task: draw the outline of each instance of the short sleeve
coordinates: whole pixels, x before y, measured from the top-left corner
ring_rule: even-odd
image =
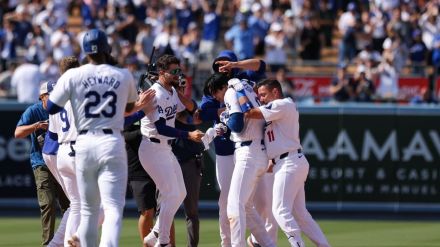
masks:
[[[17,126],[22,126],[29,125],[34,123],[36,122],[32,122],[32,114],[31,107],[30,107],[25,110],[25,111],[21,116],[21,117],[18,123],[17,122]]]
[[[259,108],[266,122],[277,120],[283,117],[283,115],[287,114],[287,111],[283,111],[284,107],[285,109],[287,105],[283,103],[284,102],[280,100],[276,100],[264,106],[260,106]]]
[[[126,71],[129,84],[128,99],[127,103],[131,103],[135,102],[138,98],[138,95],[136,89],[136,84],[133,76],[128,70]]]
[[[61,107],[63,107],[67,102],[70,98],[71,90],[70,79],[73,71],[76,71],[76,69],[71,69],[67,71],[58,79],[58,80],[52,92],[50,93],[49,100],[55,104]]]
[[[235,90],[231,88],[227,90],[224,97],[224,101],[228,111],[230,115],[234,113],[242,113]]]
[[[57,117],[62,113],[57,113],[59,114],[49,115],[49,125],[48,130],[53,133],[57,133],[58,131],[58,126],[56,126],[57,124],[56,117]]]

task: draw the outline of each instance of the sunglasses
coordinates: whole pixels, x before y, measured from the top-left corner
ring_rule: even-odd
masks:
[[[182,70],[179,68],[175,68],[177,69],[174,69],[170,71],[166,72],[172,75],[176,75],[174,76],[179,75],[182,73]]]

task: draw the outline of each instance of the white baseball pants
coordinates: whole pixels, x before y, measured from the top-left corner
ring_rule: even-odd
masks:
[[[219,208],[219,221],[221,244],[222,247],[231,247],[231,231],[229,222],[227,214],[227,209],[228,195],[230,187],[232,176],[234,169],[234,155],[230,155],[226,156],[216,155],[216,175],[218,184],[220,189],[220,193],[218,202]]]
[[[275,246],[271,238],[265,228],[264,222],[257,212],[254,206],[254,195],[256,186],[260,178],[266,171],[268,160],[264,147],[259,140],[255,140],[248,146],[243,146],[236,149],[234,154],[235,164],[231,182],[230,190],[228,195],[227,212],[230,224],[231,232],[231,244],[235,247],[246,247],[246,227],[248,227],[259,243],[263,246],[268,247]]]
[[[309,164],[303,153],[290,152],[286,158],[282,159],[275,159],[276,163],[274,167],[274,175],[273,198],[272,211],[281,229],[289,236],[294,236],[299,239],[302,231],[313,242],[319,247],[326,247],[330,246],[327,240],[319,226],[314,220],[306,208],[305,199],[304,183],[306,181],[309,169]]]
[[[45,154],[43,153],[42,155],[46,165],[58,183],[61,187],[67,198],[70,200],[69,194],[67,192],[66,187],[63,180],[62,179],[57,166],[57,155],[51,155]],[[67,223],[70,213],[70,206],[64,213],[62,218],[54,235],[52,239],[48,245],[49,247],[58,246],[62,246],[65,236],[65,231]]]
[[[142,165],[145,170],[155,182],[157,190],[160,192],[160,210],[158,218],[152,230],[159,233],[158,241],[162,244],[166,244],[170,242],[169,235],[172,222],[177,211],[186,196],[186,190],[181,169],[179,164],[175,156],[172,152],[171,146],[166,143],[155,143],[151,142],[144,136],[139,148],[139,158]]]
[[[60,176],[64,183],[70,202],[70,214],[67,220],[64,242],[64,246],[68,246],[67,241],[71,236],[75,234],[77,230],[80,223],[80,195],[79,195],[75,169],[75,156],[68,155],[73,151],[70,143],[64,143],[59,145],[57,164]]]
[[[100,244],[101,247],[114,247],[119,246],[119,238],[122,222],[123,209],[125,204],[125,198],[127,182],[127,157],[124,138],[119,131],[110,135],[104,133],[100,130],[89,130],[86,134],[77,136],[76,145],[76,157],[75,155],[76,174],[81,204],[81,218],[77,233],[80,240],[81,247],[93,247],[97,246],[98,234],[98,229],[101,203],[104,210],[104,221],[102,225],[102,230]]]
[[[274,177],[274,173],[265,173],[260,179],[257,185],[254,198],[254,204],[257,211],[265,223],[265,227],[270,236],[272,240],[275,244],[277,243],[278,233],[278,225],[272,212],[273,189]],[[252,236],[253,242],[258,242],[253,235]]]

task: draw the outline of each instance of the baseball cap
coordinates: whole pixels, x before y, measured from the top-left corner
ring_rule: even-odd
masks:
[[[348,11],[352,11],[356,10],[356,4],[354,2],[350,2],[347,6]]]
[[[40,84],[40,95],[47,94],[48,94],[54,89],[56,82],[55,82],[48,80],[50,81],[45,81]]]

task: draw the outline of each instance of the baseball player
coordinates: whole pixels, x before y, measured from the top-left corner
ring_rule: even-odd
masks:
[[[124,113],[132,110],[137,97],[135,82],[133,77],[127,69],[122,69],[114,66],[115,62],[110,54],[111,50],[104,32],[97,29],[90,29],[83,37],[83,49],[88,58],[89,64],[66,71],[60,78],[48,101],[48,108],[50,115],[61,111],[63,106],[70,100],[78,134],[75,145],[75,168],[81,204],[81,218],[77,233],[82,247],[97,246],[99,212],[101,202],[105,213],[105,221],[103,221],[100,246],[118,246],[118,242],[121,228],[127,180],[127,155],[124,147],[125,143],[121,133],[124,121]]]
[[[156,110],[149,113],[141,120],[141,132],[144,136],[139,149],[139,157],[142,165],[155,182],[157,188],[160,192],[160,211],[155,225],[152,231],[145,237],[144,242],[147,246],[171,246],[169,237],[170,229],[174,216],[186,195],[186,191],[181,169],[178,162],[171,149],[171,145],[173,138],[187,138],[194,141],[200,141],[204,134],[198,130],[188,132],[179,130],[174,128],[175,124],[176,114],[186,109],[193,113],[196,110],[196,106],[192,100],[186,99],[173,88],[173,85],[177,85],[181,71],[179,66],[180,62],[176,57],[168,55],[164,55],[157,60],[157,65],[159,72],[159,80],[150,87],[156,91],[155,99],[157,104]]]
[[[299,136],[299,115],[295,104],[291,98],[284,98],[282,92],[280,83],[276,80],[267,79],[257,84],[259,99],[265,105],[251,109],[245,113],[247,119],[252,120],[259,120],[264,119],[266,122],[264,138],[268,156],[272,161],[272,167],[274,174],[273,199],[272,207],[273,213],[281,229],[285,232],[292,247],[303,247],[304,245],[301,235],[302,230],[318,247],[326,247],[330,246],[318,224],[312,218],[305,205],[305,199],[304,184],[307,178],[309,168],[309,164],[306,158],[302,152]],[[245,97],[244,97],[243,105],[253,101]]]
[[[74,122],[73,114],[70,102],[68,102],[63,109],[57,114],[49,116],[49,127],[48,132],[51,139],[56,139],[59,144],[58,152],[55,158],[56,166],[56,170],[62,182],[64,190],[70,201],[69,212],[64,214],[54,238],[55,239],[59,234],[64,246],[68,246],[68,241],[76,231],[80,220],[80,202],[76,179],[75,171],[74,154],[75,156],[74,148],[77,132]],[[70,68],[80,67],[77,57],[71,56],[67,57],[63,57],[60,62],[60,70],[62,74]]]
[[[57,155],[59,147],[58,140],[56,133],[51,132],[51,126],[53,127],[56,121],[53,115],[49,115],[49,123],[48,130],[44,139],[44,143],[42,151],[43,158],[47,166],[58,183],[62,189],[66,201],[65,205],[65,209],[61,211],[63,211],[63,216],[54,235],[54,236],[48,245],[49,247],[56,246],[63,246],[65,234],[67,220],[70,214],[69,197],[68,192],[65,185],[60,173],[57,167]],[[49,93],[52,91],[55,85],[55,82],[50,81],[43,83],[42,87]]]
[[[247,79],[253,81],[257,81],[265,77],[265,69],[266,65],[263,60],[255,59],[250,59],[238,61],[234,52],[229,50],[224,50],[219,53],[212,65],[214,72],[220,74],[211,76],[207,81],[205,85],[204,95],[202,99],[200,116],[203,121],[214,121],[214,124],[219,123],[219,114],[224,110],[223,95],[216,97],[209,91],[207,85],[211,83],[217,84],[221,81],[231,78]],[[220,228],[221,246],[226,247],[231,246],[230,227],[227,215],[227,201],[231,179],[234,167],[234,143],[230,140],[229,135],[219,136],[214,139],[215,150],[216,154],[216,172],[217,180],[220,190],[219,203],[219,222]],[[272,227],[272,222],[276,222],[272,217],[266,219],[267,223],[266,229],[270,229],[271,236],[276,240],[276,227]],[[257,194],[261,197],[271,197],[267,190]],[[271,207],[260,210],[264,211],[271,212]],[[217,88],[216,91],[220,92],[222,88]],[[263,199],[259,201],[270,201],[272,200]],[[222,74],[227,78],[221,78]]]
[[[265,173],[268,160],[265,150],[263,139],[263,131],[264,121],[260,120],[250,119],[245,121],[243,113],[252,105],[259,105],[257,97],[252,86],[248,83],[242,83],[244,88],[242,91],[247,95],[250,100],[246,105],[240,104],[238,99],[236,90],[230,87],[225,92],[224,100],[229,116],[226,121],[227,126],[231,129],[231,140],[235,142],[235,154],[234,152],[235,166],[231,181],[230,190],[228,195],[227,214],[229,219],[231,230],[231,242],[232,246],[246,246],[245,239],[246,227],[248,227],[258,242],[263,246],[275,246],[275,243],[268,233],[265,228],[265,224],[255,209],[253,199],[256,186],[259,180]],[[240,82],[240,80],[235,78],[229,81],[236,80]]]

